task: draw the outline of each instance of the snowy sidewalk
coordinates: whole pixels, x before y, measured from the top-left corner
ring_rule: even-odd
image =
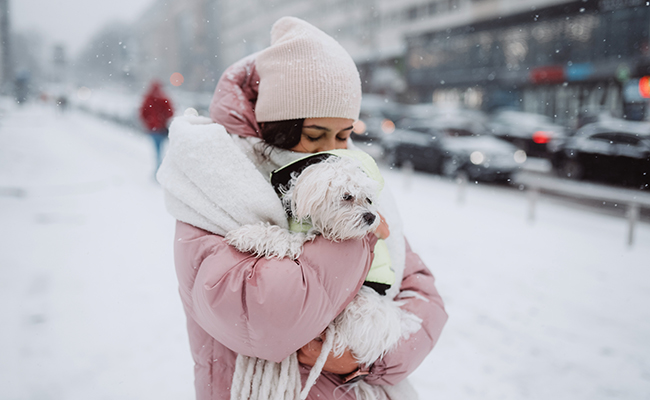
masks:
[[[179,301],[172,257],[173,220],[165,212],[160,188],[153,180],[153,147],[146,136],[81,114],[58,115],[50,108],[27,105],[24,109],[5,110],[0,122],[0,237],[3,244],[0,254],[0,293],[2,322],[0,326],[0,399],[193,399],[193,367],[187,344],[184,315]]]
[[[30,399],[193,399],[193,374],[172,259],[173,220],[165,212],[160,188],[152,181],[153,147],[145,135],[76,112],[61,116],[49,108],[29,104],[23,108],[4,106],[0,112],[0,276],[0,399]],[[526,219],[526,198],[521,192],[480,185],[468,187],[465,204],[456,203],[456,185],[426,174],[416,174],[406,180],[398,171],[383,171],[399,203],[410,243],[434,273],[451,317],[436,348],[411,378],[423,400],[504,399],[650,399],[650,225],[639,223],[634,249],[625,247],[625,220],[568,207],[550,200],[539,200],[537,222],[531,226]]]

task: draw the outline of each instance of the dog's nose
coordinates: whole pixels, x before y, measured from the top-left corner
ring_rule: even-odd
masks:
[[[373,213],[369,213],[369,212],[363,215],[363,219],[368,225],[372,225],[376,218],[376,217]]]

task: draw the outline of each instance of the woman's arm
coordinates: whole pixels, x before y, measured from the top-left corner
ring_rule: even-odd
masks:
[[[297,260],[259,259],[239,252],[227,244],[222,237],[179,222],[176,229],[175,258],[181,293],[186,310],[206,332],[235,352],[278,362],[319,335],[352,299],[359,289],[370,267],[373,249],[377,239],[373,233],[362,239],[334,243],[319,237],[305,244],[303,253]]]
[[[418,367],[435,345],[448,318],[444,308],[443,302],[435,286],[435,279],[418,255],[413,252],[407,242],[406,247],[406,265],[400,293],[396,298],[407,303],[401,307],[422,319],[422,328],[407,339],[400,342],[398,347],[373,364],[369,374],[365,379],[369,384],[384,385],[393,385],[404,379]],[[407,290],[417,295],[413,297],[399,298]]]

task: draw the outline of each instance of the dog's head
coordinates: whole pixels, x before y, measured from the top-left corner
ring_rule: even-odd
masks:
[[[312,226],[320,232],[327,239],[336,241],[362,237],[377,227],[380,221],[375,202],[380,185],[363,171],[358,161],[344,157],[332,157],[306,168],[299,175],[293,176],[283,197],[285,204],[291,211],[293,218],[300,220],[310,218]]]

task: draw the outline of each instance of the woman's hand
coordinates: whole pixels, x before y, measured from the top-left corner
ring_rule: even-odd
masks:
[[[346,350],[340,357],[334,357],[332,353],[329,354],[322,370],[341,375],[349,374],[358,369],[359,365],[357,361],[350,350]],[[313,366],[321,352],[323,340],[324,339],[318,338],[313,340],[301,348],[298,352],[298,361],[303,364]]]
[[[375,230],[375,235],[380,239],[385,239],[390,236],[390,231],[388,225],[386,221],[381,214],[378,213],[379,216],[381,221],[377,228]]]

